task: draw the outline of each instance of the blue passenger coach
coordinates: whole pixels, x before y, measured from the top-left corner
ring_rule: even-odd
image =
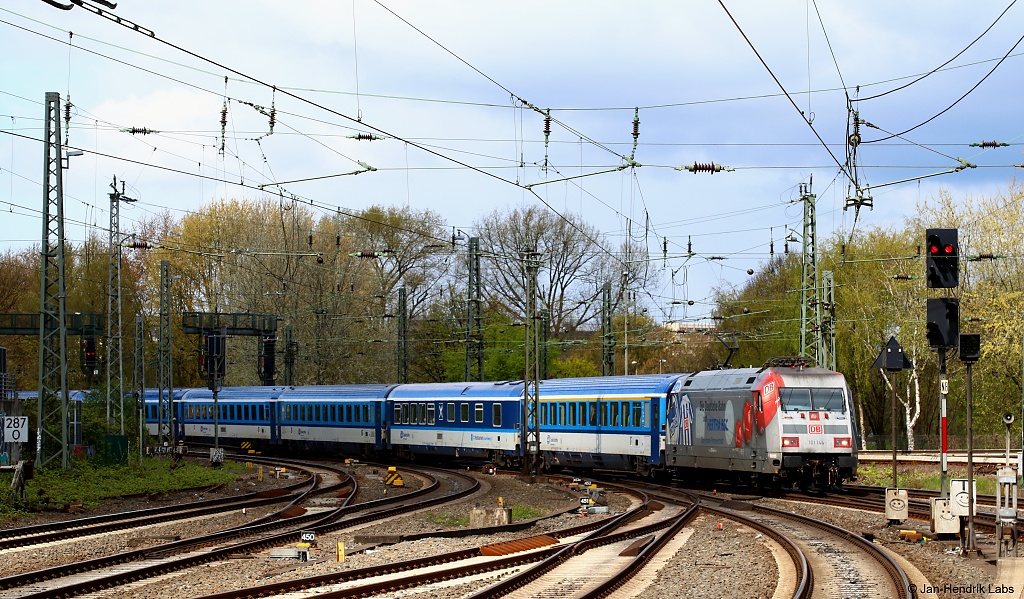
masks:
[[[681,374],[653,374],[646,375],[541,380],[539,391],[540,446],[546,468],[603,468],[633,471],[646,477],[664,468],[665,431],[664,422],[666,399]]]
[[[278,399],[276,419],[279,424],[279,437],[281,444],[298,449],[321,447],[331,447],[351,455],[369,455],[382,450],[386,447],[386,436],[382,425],[384,421],[384,400],[394,385],[376,384],[287,387]]]
[[[388,419],[390,448],[401,456],[431,455],[438,456],[483,458],[500,465],[513,465],[520,454],[520,439],[521,401],[523,386],[521,381],[509,382],[494,382],[408,384],[395,387],[388,396]]]
[[[218,438],[247,441],[258,447],[279,442],[275,421],[275,404],[285,388],[265,386],[246,386],[241,387],[224,387],[218,393],[216,414],[212,391],[207,388],[194,388],[185,390],[175,402],[180,430],[184,431],[184,438],[202,442],[213,442],[215,426],[219,427]]]

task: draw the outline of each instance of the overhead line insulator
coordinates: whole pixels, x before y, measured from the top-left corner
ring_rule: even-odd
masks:
[[[133,135],[143,135],[160,133],[160,131],[154,130],[144,127],[129,127],[131,128],[120,129],[119,132],[129,133]]]
[[[713,174],[717,172],[732,172],[736,169],[732,167],[722,165],[714,163],[700,163],[696,162],[692,164],[673,167],[677,170],[686,170],[695,174],[699,172],[707,172]]]
[[[360,141],[366,141],[383,140],[387,138],[385,137],[369,133],[361,132],[346,137]]]
[[[970,147],[992,148],[1001,147],[1006,147],[1011,144],[1005,142],[991,141],[982,141],[969,144]]]

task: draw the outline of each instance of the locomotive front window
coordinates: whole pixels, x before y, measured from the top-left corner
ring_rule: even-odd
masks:
[[[845,412],[845,404],[843,392],[842,388],[814,388],[812,392],[813,408],[816,410]]]
[[[811,389],[807,388],[799,388],[785,387],[780,390],[780,399],[784,410],[797,410],[808,411],[812,409],[811,396]]]

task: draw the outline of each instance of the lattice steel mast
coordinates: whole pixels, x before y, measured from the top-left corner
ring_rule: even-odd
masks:
[[[64,241],[64,210],[62,176],[62,145],[60,135],[60,97],[58,92],[47,92],[45,96],[44,169],[44,186],[41,251],[40,331],[37,418],[36,464],[42,467],[59,456],[64,469],[69,468],[68,441],[68,377]],[[60,431],[56,433],[51,428],[59,413]]]
[[[121,183],[121,188],[118,192],[116,176],[111,185],[113,192],[109,194],[110,202],[110,216],[107,319],[106,370],[106,432],[110,434],[112,423],[117,423],[119,434],[124,435],[124,406],[123,373],[121,280],[122,242],[119,224],[120,202],[132,202],[136,200],[124,196],[124,182]]]

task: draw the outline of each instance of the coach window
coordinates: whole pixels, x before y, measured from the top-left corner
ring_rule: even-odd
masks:
[[[568,425],[572,426],[576,426],[577,422],[577,413],[575,403],[571,402],[567,404],[568,408],[568,414],[569,418]]]
[[[608,404],[605,402],[599,402],[600,418],[600,426],[608,426]]]
[[[455,422],[455,402],[451,402],[446,404],[446,421],[451,422]]]
[[[618,427],[620,424],[619,420],[620,408],[619,402],[611,402],[609,405],[611,413],[611,427]]]
[[[598,417],[597,404],[593,402],[589,403],[590,426],[597,426],[598,422]]]
[[[627,428],[631,426],[629,403],[627,402],[621,402],[622,426]]]
[[[460,403],[460,422],[469,422],[469,415],[470,407],[468,403]]]
[[[644,426],[645,422],[643,415],[643,411],[642,404],[635,402],[633,404],[633,420],[634,426],[640,427]]]
[[[501,404],[497,402],[492,404],[492,426],[500,427],[502,423]]]
[[[539,414],[540,424],[543,426],[548,424],[548,404],[540,404],[540,416]]]
[[[370,412],[369,405],[362,405],[361,408],[362,422],[366,423],[370,422],[370,415],[369,417]]]
[[[565,403],[558,403],[558,424],[564,426],[568,425],[566,405]]]
[[[484,406],[481,402],[474,405],[474,423],[482,423],[484,415]]]
[[[427,405],[427,425],[435,425],[435,404],[431,403]]]
[[[402,424],[409,424],[410,418],[411,404],[402,404]]]

